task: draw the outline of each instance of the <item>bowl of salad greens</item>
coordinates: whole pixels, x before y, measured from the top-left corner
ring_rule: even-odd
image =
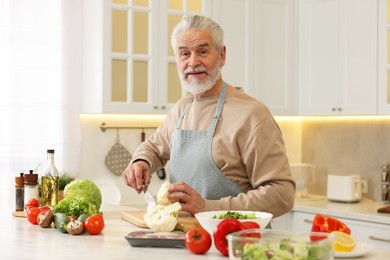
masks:
[[[270,259],[280,259],[321,260],[334,259],[334,248],[333,250],[334,235],[330,233],[317,232],[299,233],[294,233],[286,231],[266,229],[267,230],[253,229],[248,229],[228,234],[227,236],[229,251],[229,260]]]
[[[250,221],[255,222],[260,225],[260,229],[264,229],[268,225],[271,220],[273,216],[271,213],[256,211],[228,211],[211,211],[203,212],[195,214],[196,219],[205,230],[212,235],[214,231],[217,226],[223,219],[228,218],[235,218],[241,222]]]

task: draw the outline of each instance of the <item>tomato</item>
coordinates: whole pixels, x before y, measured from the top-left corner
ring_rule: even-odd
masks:
[[[37,207],[32,207],[27,210],[27,218],[30,223],[36,225],[38,224],[37,219],[37,217],[41,211],[41,209]]]
[[[36,207],[40,207],[38,206],[40,205],[38,199],[34,198],[32,198],[26,203],[28,204],[26,204],[28,208]]]
[[[242,226],[240,221],[236,219],[232,218],[225,218],[219,223],[214,231],[214,242],[215,246],[224,256],[228,256],[228,243],[226,237],[226,236],[230,233],[242,230]]]
[[[212,243],[210,234],[204,229],[202,228],[193,228],[186,233],[185,240],[185,245],[187,249],[196,254],[203,254],[207,252],[210,248]]]
[[[85,220],[84,227],[90,235],[97,235],[101,233],[105,226],[103,215],[96,213],[92,215]]]

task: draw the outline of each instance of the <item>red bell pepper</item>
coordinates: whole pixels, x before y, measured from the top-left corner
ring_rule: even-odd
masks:
[[[228,242],[226,238],[226,237],[229,233],[236,232],[242,230],[242,226],[240,221],[236,219],[232,218],[227,218],[225,219],[224,219],[220,222],[219,223],[214,231],[214,242],[215,246],[224,256],[228,256]]]
[[[351,232],[349,228],[346,224],[339,220],[335,218],[330,217],[318,214],[314,217],[314,218],[312,226],[312,232],[321,232],[330,233],[333,231],[338,231],[346,233],[350,235]],[[311,236],[311,241],[315,241],[323,239],[323,237],[321,237]]]

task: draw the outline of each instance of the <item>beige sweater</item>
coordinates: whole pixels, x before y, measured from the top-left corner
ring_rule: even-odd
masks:
[[[245,192],[235,197],[226,197],[219,200],[206,200],[205,211],[216,210],[252,210],[270,212],[276,217],[287,212],[293,208],[295,183],[291,175],[288,159],[286,155],[285,146],[280,129],[266,106],[245,93],[241,89],[227,94],[219,123],[218,123],[212,145],[212,153],[214,161],[221,171]],[[170,157],[171,137],[176,125],[178,118],[193,97],[189,96],[181,99],[169,112],[162,126],[142,144],[138,147],[130,163],[137,159],[143,159],[149,162],[152,173],[166,164]],[[208,130],[215,112],[218,96],[194,99],[179,128],[189,130]]]

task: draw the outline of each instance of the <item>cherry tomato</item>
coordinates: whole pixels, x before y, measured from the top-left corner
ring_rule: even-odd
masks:
[[[207,252],[210,248],[212,243],[210,234],[204,229],[202,228],[193,228],[186,233],[185,240],[185,245],[187,249],[196,254],[203,254]]]
[[[97,235],[101,233],[105,226],[103,215],[96,213],[92,215],[85,220],[84,227],[90,235]]]
[[[26,203],[28,204],[26,204],[28,208],[36,207],[40,207],[38,206],[40,205],[38,199],[34,198],[32,198]]]
[[[36,225],[38,224],[37,219],[37,217],[41,211],[41,209],[37,207],[32,207],[27,210],[27,218],[30,223]]]
[[[214,242],[215,246],[224,256],[228,256],[228,243],[226,237],[228,234],[234,232],[242,230],[242,226],[240,221],[236,219],[232,218],[227,218],[225,219],[224,219],[219,223],[214,231]]]

